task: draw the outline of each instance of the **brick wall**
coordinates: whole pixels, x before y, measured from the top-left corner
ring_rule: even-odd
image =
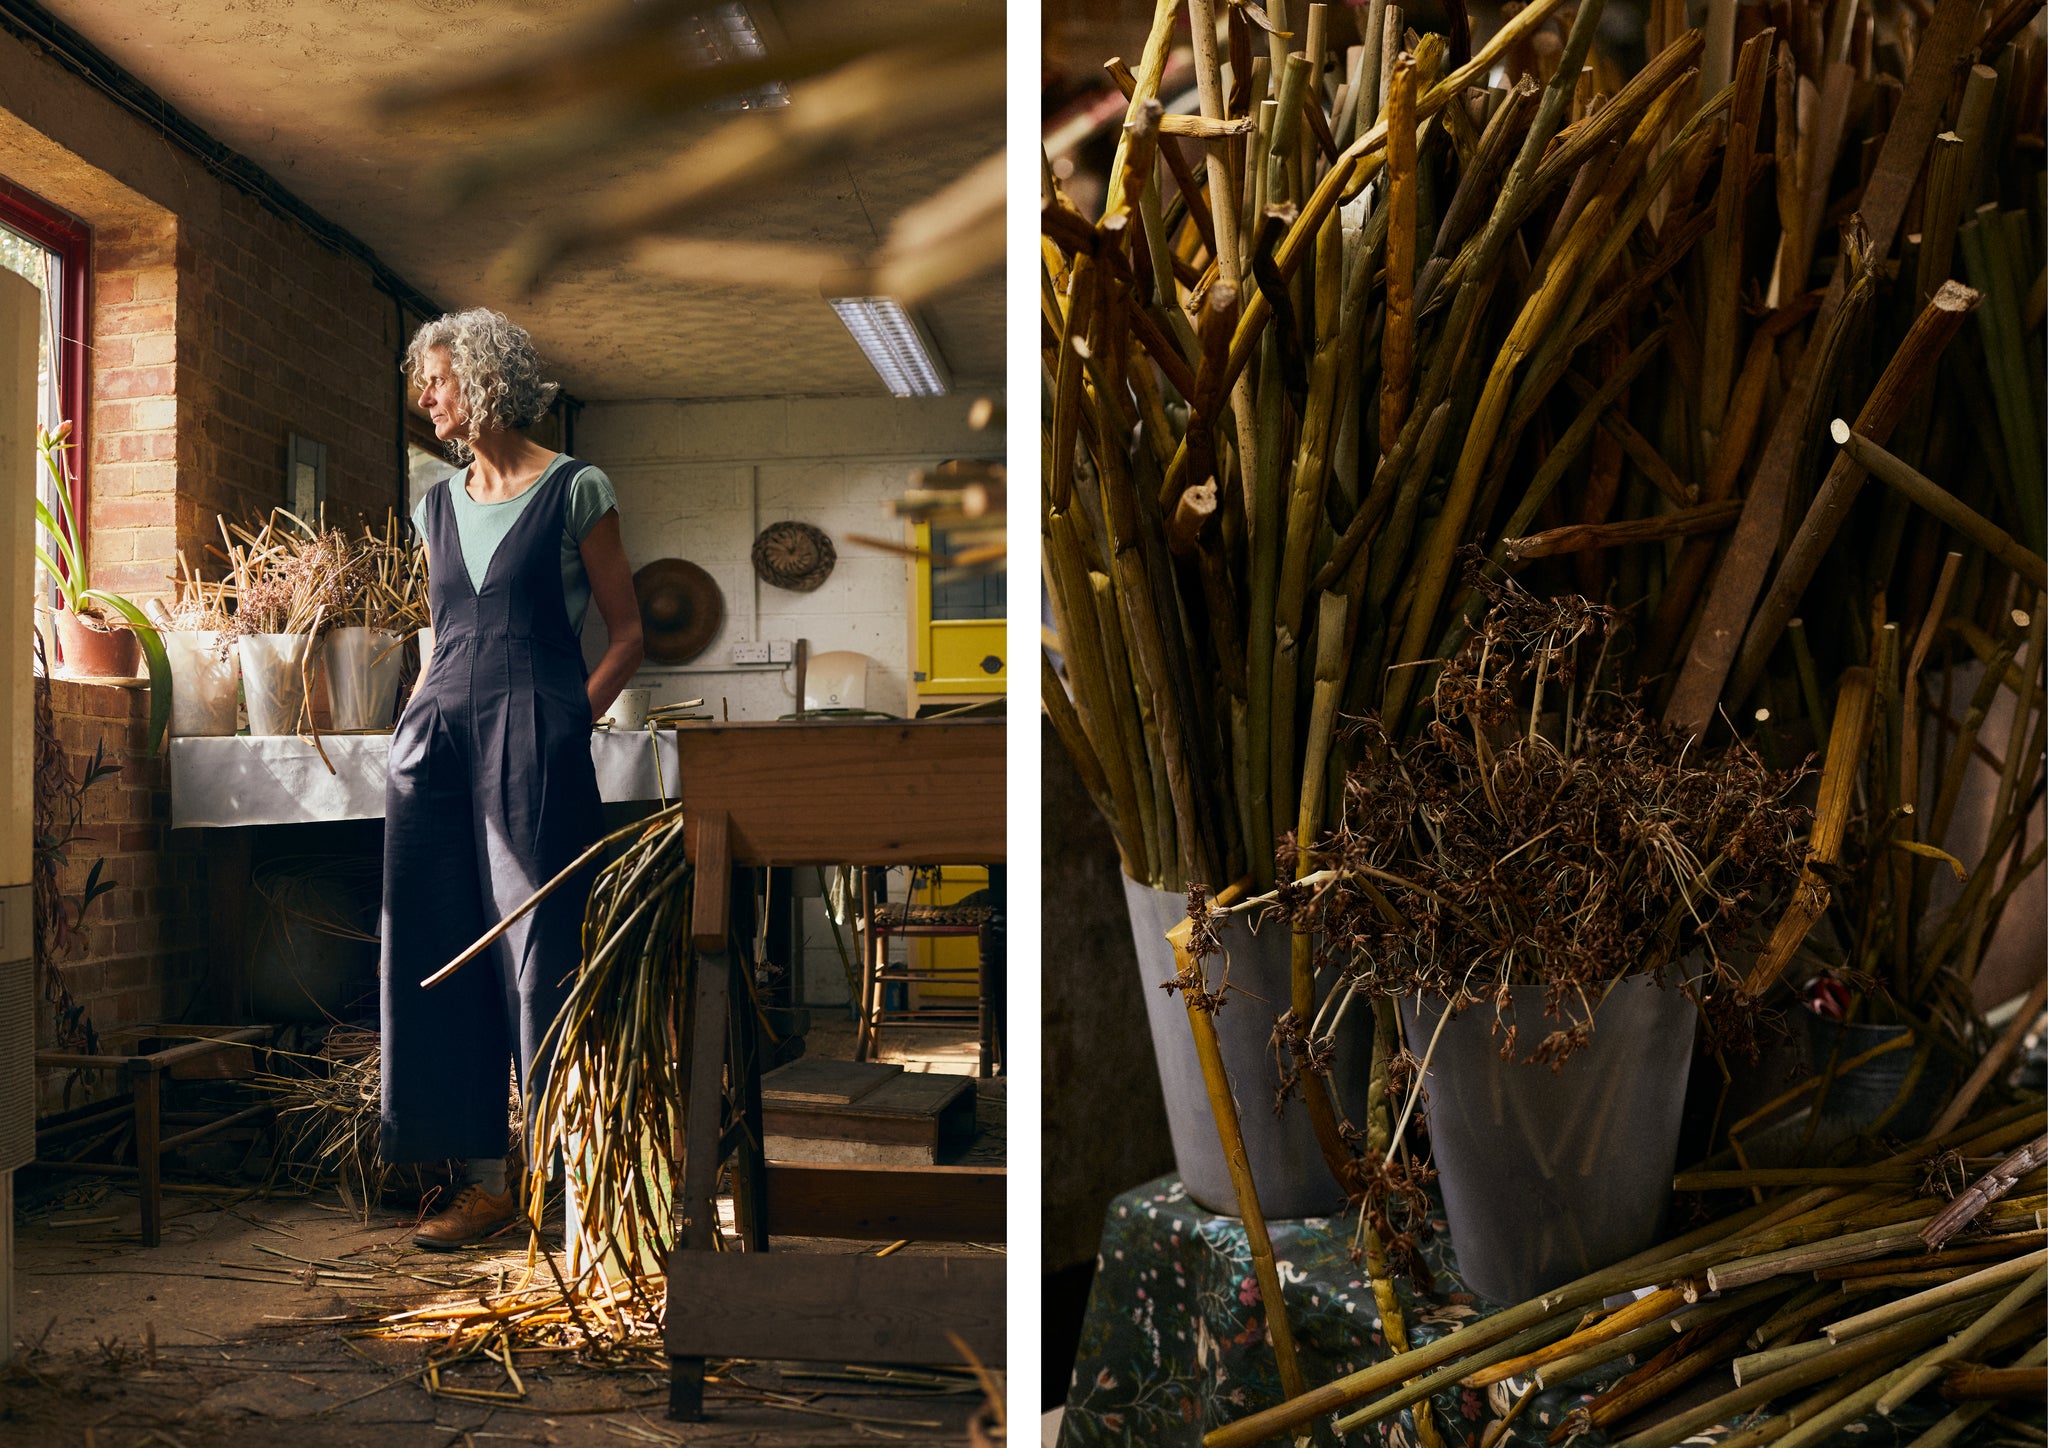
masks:
[[[181,478],[177,532],[184,547],[216,536],[214,517],[256,518],[281,501],[288,434],[296,433],[326,445],[329,521],[349,524],[398,506],[404,485],[398,454],[398,357],[403,348],[395,302],[375,285],[367,267],[328,248],[300,225],[277,215],[243,192],[222,188],[218,214],[182,227],[178,273],[178,391],[193,404],[179,413],[178,464]]]
[[[167,216],[138,218],[95,227],[90,442],[91,456],[86,467],[89,569],[96,585],[139,596],[160,593],[176,557],[178,510],[176,223]]]
[[[196,562],[219,535],[215,517],[256,518],[283,501],[288,439],[294,433],[326,445],[329,518],[341,523],[385,512],[403,497],[397,364],[403,346],[397,304],[363,263],[331,248],[307,228],[230,185],[52,60],[0,34],[0,175],[81,218],[93,228],[93,359],[88,551],[95,583],[140,597],[164,592],[180,547]]]
[[[206,976],[206,914],[202,854],[192,836],[170,834],[163,761],[146,753],[147,690],[90,684],[58,678],[50,682],[52,710],[59,739],[78,774],[99,745],[120,772],[94,785],[84,796],[80,837],[71,847],[61,886],[67,894],[81,890],[94,862],[103,858],[102,877],[115,886],[90,905],[70,953],[48,965],[102,1033],[139,1022],[177,1019],[193,1004]],[[85,1099],[80,1090],[102,1094],[111,1081],[68,1084],[60,1075],[40,1078],[38,1109],[47,1112]],[[38,1015],[38,1045],[52,1045],[54,1023],[46,1009]]]
[[[379,516],[401,499],[398,306],[366,266],[234,187],[39,51],[0,34],[0,174],[93,226],[93,368],[86,479],[89,565],[94,584],[141,598],[166,593],[180,548],[197,565],[219,537],[217,515],[253,520],[283,501],[288,438],[295,433],[326,445],[329,520]],[[184,1013],[203,983],[208,904],[198,841],[170,834],[161,762],[145,756],[146,691],[56,680],[52,692],[62,742],[79,765],[102,738],[123,771],[86,797],[91,842],[75,851],[71,888],[101,853],[116,889],[91,907],[82,948],[56,967],[101,1031]]]

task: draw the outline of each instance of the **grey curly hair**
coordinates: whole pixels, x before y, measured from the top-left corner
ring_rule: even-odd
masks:
[[[560,390],[557,383],[543,379],[541,362],[529,333],[495,310],[476,308],[442,316],[421,326],[407,346],[405,375],[417,387],[431,348],[446,348],[466,413],[465,433],[448,442],[457,462],[467,464],[473,457],[473,443],[487,423],[508,431],[530,426],[544,415]]]

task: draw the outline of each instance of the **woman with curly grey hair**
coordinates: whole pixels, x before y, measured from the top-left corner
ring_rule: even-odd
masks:
[[[597,467],[545,448],[524,434],[556,396],[527,333],[500,314],[477,308],[425,324],[409,345],[405,367],[437,434],[465,468],[430,490],[413,515],[427,548],[435,651],[394,733],[388,768],[381,970],[382,1156],[393,1163],[461,1159],[468,1177],[447,1208],[418,1228],[418,1245],[448,1249],[489,1236],[520,1216],[518,1173],[507,1170],[506,1061],[513,1061],[522,1086],[537,1094],[535,1054],[580,961],[580,925],[588,884],[566,886],[511,926],[486,955],[494,969],[469,968],[429,991],[420,984],[581,855],[603,830],[589,741],[591,729],[642,661],[642,629],[611,483]],[[610,636],[602,659],[587,671],[579,633],[593,602]]]

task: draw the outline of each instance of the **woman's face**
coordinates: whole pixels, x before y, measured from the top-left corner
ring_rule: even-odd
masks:
[[[420,391],[419,404],[429,416],[438,439],[444,442],[464,434],[466,412],[452,367],[448,350],[444,346],[427,349],[418,381]]]

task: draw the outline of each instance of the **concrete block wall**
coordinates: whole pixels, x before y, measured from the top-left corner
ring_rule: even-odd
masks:
[[[900,540],[905,532],[889,506],[906,488],[913,470],[953,458],[1001,456],[1001,437],[967,426],[968,396],[906,400],[879,398],[777,399],[706,403],[667,400],[588,404],[577,423],[577,454],[604,468],[617,486],[625,546],[634,568],[668,555],[699,563],[717,580],[725,600],[725,626],[702,655],[686,666],[647,665],[636,682],[654,688],[656,703],[703,697],[714,716],[724,708],[732,719],[771,719],[795,709],[793,670],[780,666],[734,666],[733,642],[808,638],[812,654],[846,649],[870,655],[868,706],[901,715],[910,712],[909,567],[903,558],[855,541],[851,535]],[[836,568],[820,589],[805,594],[757,582],[749,555],[757,529],[787,518],[812,523],[834,539]],[[594,658],[603,649],[603,626],[593,612],[586,625],[586,651]]]
[[[901,715],[910,711],[910,573],[904,558],[852,541],[851,533],[893,540],[904,534],[889,505],[907,488],[912,470],[950,459],[1001,457],[1002,437],[967,426],[968,396],[912,401],[878,398],[778,399],[703,404],[668,400],[588,404],[577,423],[577,453],[604,468],[617,485],[625,545],[634,568],[668,555],[699,563],[718,581],[726,603],[726,625],[696,662],[672,668],[648,665],[635,682],[653,688],[656,703],[703,697],[714,716],[724,707],[733,719],[771,719],[795,709],[792,669],[731,665],[733,641],[809,639],[812,653],[845,648],[870,655],[868,705]],[[796,593],[756,582],[750,555],[756,529],[784,518],[812,523],[833,538],[839,561],[816,592]],[[802,997],[816,1008],[851,1000],[813,870],[795,872]],[[586,652],[594,659],[603,647],[604,628],[593,612],[586,624]],[[905,879],[895,871],[891,891],[900,899]]]

